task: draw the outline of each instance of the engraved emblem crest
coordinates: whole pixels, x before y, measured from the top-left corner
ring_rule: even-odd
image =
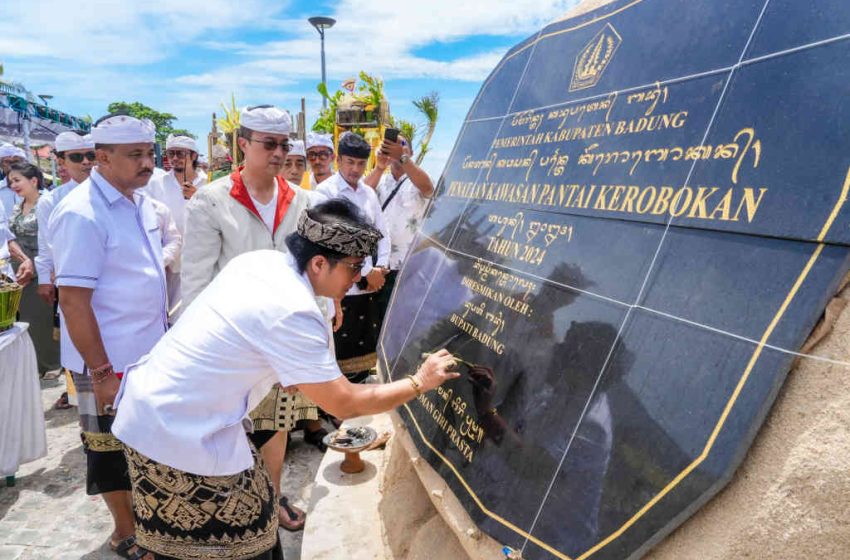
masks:
[[[607,23],[579,53],[576,58],[572,79],[570,84],[569,91],[581,90],[596,85],[622,42],[622,38],[611,24]]]

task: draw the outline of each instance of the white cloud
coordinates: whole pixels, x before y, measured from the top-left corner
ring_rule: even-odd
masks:
[[[179,116],[177,126],[188,126],[197,134],[208,128],[210,115],[234,93],[239,105],[268,102],[297,109],[299,97],[307,95],[310,117],[315,116],[319,101],[313,86],[319,79],[319,37],[306,21],[306,15],[328,15],[339,20],[327,33],[326,46],[330,87],[335,89],[341,79],[355,76],[360,69],[381,76],[389,84],[403,79],[412,82],[399,89],[413,97],[441,87],[426,82],[435,79],[459,82],[452,89],[469,93],[446,95],[441,101],[441,121],[427,160],[431,172],[438,172],[451,148],[451,143],[473,93],[474,84],[485,78],[517,36],[530,35],[574,6],[578,0],[514,0],[510,2],[439,0],[417,3],[382,0],[341,0],[326,13],[300,15],[307,3],[288,0],[129,0],[42,0],[36,3],[4,2],[3,12],[4,32],[0,34],[0,51],[6,59],[6,77],[24,82],[35,93],[56,93],[56,106],[98,117],[112,100],[138,101]],[[475,50],[467,39],[481,36],[506,38],[502,47],[490,39],[487,48]],[[396,89],[391,100],[403,116],[411,103]],[[429,45],[440,44],[440,59],[429,57]],[[187,57],[199,60],[199,65],[173,64]],[[276,40],[257,40],[258,35]]]
[[[17,58],[43,56],[101,66],[110,64],[141,65],[165,59],[179,48],[218,30],[235,29],[260,20],[286,7],[283,2],[271,0],[204,0],[203,4],[195,0],[160,0],[130,1],[98,0],[43,0],[36,3],[6,2],[3,9],[4,26],[8,31],[0,35],[0,51]]]
[[[437,78],[468,81],[479,81],[485,78],[503,55],[505,49],[477,53],[446,60],[433,60],[412,54],[418,49],[437,42],[450,44],[471,36],[512,36],[531,33],[561,15],[579,0],[558,0],[551,2],[524,0],[505,2],[438,0],[400,5],[395,0],[343,0],[330,16],[338,20],[335,26],[325,32],[328,76],[347,77],[362,69],[387,79],[410,78]],[[267,22],[265,26],[294,34],[294,38],[257,45],[241,43],[235,46],[236,52],[252,60],[241,64],[196,76],[182,77],[183,83],[211,83],[236,73],[250,83],[263,84],[271,73],[287,78],[315,78],[319,64],[319,42],[317,34],[304,20],[289,19]],[[207,48],[222,50],[227,48],[228,43],[211,41],[204,44]]]

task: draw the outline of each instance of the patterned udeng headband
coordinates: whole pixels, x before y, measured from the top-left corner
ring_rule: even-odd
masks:
[[[368,225],[354,226],[341,222],[321,223],[313,220],[305,210],[300,216],[297,227],[297,233],[302,237],[325,248],[350,256],[359,257],[365,257],[372,255],[378,242],[383,236],[378,230]]]

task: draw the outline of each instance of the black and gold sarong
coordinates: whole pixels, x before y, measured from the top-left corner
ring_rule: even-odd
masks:
[[[114,416],[99,414],[90,376],[70,371],[77,396],[82,441],[86,454],[87,466],[86,489],[88,496],[115,491],[127,491],[131,489],[126,460],[123,452],[124,446],[111,432]]]
[[[207,560],[226,558],[232,560],[275,560],[282,559],[277,533],[278,525],[278,508],[270,478],[253,446],[254,467],[236,474],[224,476],[205,476],[188,473],[154,461],[129,447],[125,450],[133,487],[133,508],[136,520],[136,542],[142,548],[155,554],[157,559]]]
[[[371,369],[375,367],[377,362],[376,350],[382,322],[382,308],[379,296],[380,292],[345,296],[341,303],[343,314],[343,323],[340,329],[334,333],[334,342],[338,366],[343,374],[353,383],[361,383],[367,380]]]

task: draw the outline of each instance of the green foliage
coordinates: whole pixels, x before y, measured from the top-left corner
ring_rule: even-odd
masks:
[[[379,78],[371,76],[362,70],[359,74],[361,82],[358,88],[359,95],[356,96],[357,99],[368,105],[379,106],[384,97],[384,91],[383,93],[384,82]]]
[[[240,112],[236,105],[235,98],[235,94],[231,93],[231,103],[229,108],[222,103],[221,106],[225,113],[225,116],[217,119],[216,123],[218,128],[227,135],[230,135],[239,128],[239,124]]]
[[[414,106],[424,118],[425,122],[420,125],[389,115],[390,126],[399,129],[402,135],[406,137],[412,146],[420,129],[424,127],[425,132],[414,152],[416,156],[416,163],[420,165],[428,152],[431,139],[435,130],[439,114],[439,93],[432,92],[427,95],[413,101]],[[313,131],[323,133],[333,133],[335,123],[338,104],[345,92],[341,90],[336,91],[333,96],[330,95],[325,84],[321,83],[316,87],[321,96],[328,101],[328,108],[321,111],[318,118],[311,127]],[[384,81],[362,71],[358,74],[361,81],[354,98],[367,105],[379,105],[384,99]]]
[[[426,131],[416,152],[416,164],[420,165],[428,152],[431,139],[435,130],[439,114],[439,94],[433,90],[430,94],[419,99],[413,101],[413,104],[426,119]]]
[[[404,136],[412,146],[414,141],[417,134],[417,126],[413,123],[400,118],[398,119],[393,119],[393,127],[399,129],[402,136]]]
[[[124,112],[136,118],[143,119],[150,119],[156,127],[156,141],[159,143],[164,143],[169,134],[184,132],[180,130],[175,130],[172,125],[173,121],[178,120],[175,115],[158,111],[139,102],[114,102],[108,105],[108,113]]]
[[[313,132],[326,133],[333,133],[336,120],[336,115],[338,103],[344,93],[340,89],[332,96],[329,95],[326,85],[321,83],[316,87],[321,96],[328,101],[328,107],[321,110],[318,118],[312,127]]]

